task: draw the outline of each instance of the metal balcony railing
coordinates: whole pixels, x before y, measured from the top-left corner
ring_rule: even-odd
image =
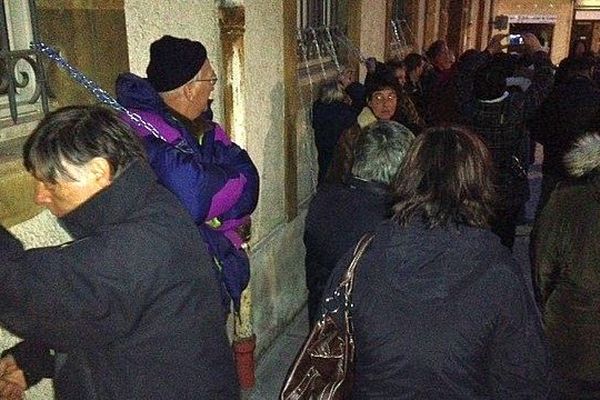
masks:
[[[20,109],[24,104],[41,104],[42,112],[47,113],[49,109],[48,100],[48,93],[44,69],[41,61],[43,57],[36,50],[28,49],[11,49],[9,35],[7,17],[4,2],[0,8],[0,22],[3,26],[0,30],[0,102],[4,107],[7,102],[13,124],[19,123]],[[32,27],[32,38],[34,42],[39,40],[35,0],[29,0],[29,15]]]

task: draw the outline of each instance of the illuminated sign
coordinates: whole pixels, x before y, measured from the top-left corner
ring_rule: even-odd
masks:
[[[514,24],[556,24],[557,20],[557,15],[547,15],[541,14],[533,15],[509,15],[509,23]]]

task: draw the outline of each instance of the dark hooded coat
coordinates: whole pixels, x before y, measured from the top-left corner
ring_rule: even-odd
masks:
[[[600,198],[600,136],[586,136],[566,157],[566,166],[571,176],[570,180],[560,182],[536,222],[532,237],[532,252],[537,283],[540,293],[546,332],[556,368],[558,389],[566,399],[600,399]]]
[[[417,221],[404,228],[392,220],[380,225],[371,244],[358,264],[351,309],[356,347],[356,366],[352,399],[469,399],[545,399],[547,388],[547,359],[540,318],[532,293],[525,280],[531,278],[515,262],[508,251],[491,231],[463,226],[430,229]],[[349,261],[348,254],[334,270],[325,298],[330,297]]]
[[[27,340],[11,351],[20,367],[27,372],[30,385],[43,376],[53,377],[57,400],[169,399],[176,400],[190,399],[231,400],[239,397],[232,356],[225,330],[225,314],[219,306],[219,291],[208,253],[192,220],[172,194],[159,184],[148,165],[138,162],[131,165],[105,189],[62,218],[61,223],[76,240],[63,246],[26,250],[4,229],[0,228],[0,320],[10,331]],[[48,348],[61,353],[54,368]]]

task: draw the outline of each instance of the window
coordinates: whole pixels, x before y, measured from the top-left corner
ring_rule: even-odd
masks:
[[[35,0],[4,0],[0,8],[0,127],[27,121],[37,118],[41,112],[47,112],[48,105],[42,70],[39,61],[40,59],[35,50],[30,50],[30,43],[37,37],[36,28],[32,21],[35,21]]]
[[[416,42],[411,25],[412,22],[411,7],[412,0],[394,0],[391,2],[390,19],[390,32],[389,36],[390,52],[392,56],[398,56],[402,58],[412,51]]]
[[[298,16],[297,20],[299,29],[305,29],[309,27],[334,26],[342,28],[345,33],[345,25],[342,21],[342,16],[345,12],[346,6],[345,1],[337,0],[297,0],[298,4],[297,8]]]
[[[345,0],[297,0],[297,29],[299,72],[300,80],[309,80],[312,85],[312,81],[326,78],[341,69],[347,62],[350,43],[346,36],[347,28],[346,24],[348,8]]]

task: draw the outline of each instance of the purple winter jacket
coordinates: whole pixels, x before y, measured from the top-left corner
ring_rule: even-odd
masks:
[[[123,73],[116,80],[116,90],[119,103],[155,127],[166,141],[158,139],[142,126],[129,119],[125,118],[143,140],[148,154],[149,161],[160,182],[178,197],[193,218],[217,263],[220,279],[237,310],[241,293],[249,282],[249,265],[247,256],[241,248],[243,241],[236,229],[248,221],[257,204],[259,185],[258,173],[247,152],[232,142],[222,128],[216,123],[202,136],[201,143],[190,133],[182,121],[177,120],[169,111],[166,105],[147,80],[130,73]],[[224,304],[229,305],[229,299],[224,298]],[[207,224],[216,219],[218,223]]]

